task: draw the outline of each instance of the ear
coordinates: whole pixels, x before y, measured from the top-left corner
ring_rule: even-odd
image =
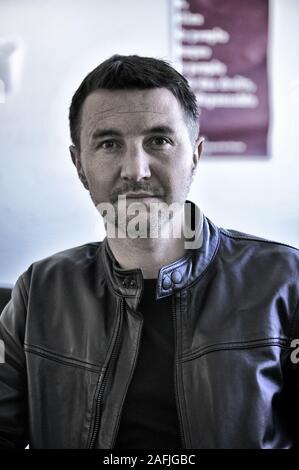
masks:
[[[89,188],[87,180],[85,176],[83,168],[81,162],[80,156],[80,152],[74,145],[70,145],[69,150],[70,150],[70,154],[73,162],[76,167],[78,175],[82,183],[87,190],[89,190]]]
[[[196,141],[195,143],[193,155],[193,159],[192,174],[194,176],[196,172],[198,163],[203,150],[203,145],[204,139],[203,137],[199,137]]]

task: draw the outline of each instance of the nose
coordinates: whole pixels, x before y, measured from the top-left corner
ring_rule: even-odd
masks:
[[[121,178],[126,180],[130,180],[139,181],[145,178],[150,178],[151,174],[149,163],[149,157],[141,145],[132,144],[127,146],[126,152],[122,155],[121,170]]]

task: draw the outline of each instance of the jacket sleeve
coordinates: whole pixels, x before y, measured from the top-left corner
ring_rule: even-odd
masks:
[[[9,303],[5,307],[0,316],[0,349],[1,353],[0,360],[0,449],[10,449],[25,448],[29,442],[28,431],[27,390],[26,367],[26,362],[24,350],[24,337],[26,321],[26,311],[27,297],[23,275],[18,278],[12,293],[12,297]]]

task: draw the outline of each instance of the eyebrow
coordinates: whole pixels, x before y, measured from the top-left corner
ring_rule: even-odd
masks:
[[[92,135],[92,141],[105,137],[112,136],[122,137],[123,133],[116,129],[110,128],[108,128],[104,129],[96,129]],[[147,129],[142,132],[142,135],[148,135],[157,133],[158,134],[165,134],[172,135],[175,133],[173,129],[171,127],[167,126],[154,126],[154,127]]]
[[[144,131],[143,134],[145,135],[157,133],[166,134],[173,134],[175,133],[173,129],[171,127],[167,126],[157,126],[150,128]]]
[[[96,129],[92,135],[92,140],[95,140],[102,137],[113,136],[122,136],[122,133],[119,131],[115,129],[110,129],[106,128],[108,129]]]

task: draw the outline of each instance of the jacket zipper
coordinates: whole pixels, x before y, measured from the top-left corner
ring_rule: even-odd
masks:
[[[116,335],[112,352],[107,364],[102,370],[99,380],[99,391],[96,402],[95,419],[92,435],[89,446],[89,449],[93,448],[95,443],[96,438],[99,430],[101,414],[101,409],[103,396],[105,388],[112,370],[117,355],[120,338],[120,334],[122,322],[123,314],[124,303],[124,299],[122,297],[121,302],[120,315],[116,329]]]
[[[113,436],[112,436],[110,449],[112,449],[114,448],[118,433],[121,420],[122,411],[124,403],[125,400],[123,400],[121,408],[120,408],[118,421],[113,432]],[[142,331],[143,325],[143,319],[142,321],[140,335],[138,339],[137,346],[137,358],[140,344],[140,339]],[[131,382],[136,366],[137,362],[137,360],[135,360],[135,363],[131,373],[130,382]],[[125,312],[125,305],[124,307],[124,314]]]
[[[172,308],[174,327],[174,338],[175,342],[174,359],[174,384],[176,401],[179,426],[179,435],[181,442],[182,448],[186,448],[185,441],[183,435],[183,428],[181,416],[181,410],[180,406],[178,390],[177,383],[178,378],[177,369],[177,339],[176,318],[176,313],[175,309],[176,295],[174,295],[172,299]]]

